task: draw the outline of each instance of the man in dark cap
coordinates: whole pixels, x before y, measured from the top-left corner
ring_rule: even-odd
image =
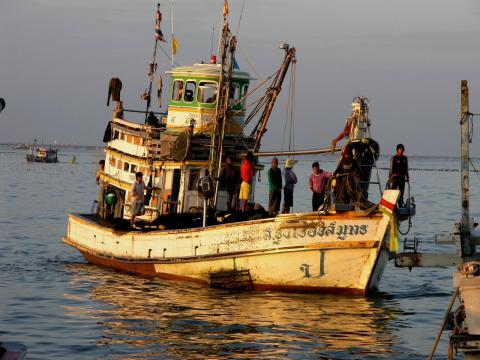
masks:
[[[226,159],[226,164],[222,171],[219,179],[217,180],[225,185],[227,192],[227,209],[230,213],[230,211],[238,209],[238,201],[240,181],[241,181],[240,175],[240,171],[238,167],[234,165],[233,160],[229,155]]]
[[[140,171],[135,174],[136,179],[132,186],[130,193],[131,205],[131,226],[134,227],[135,221],[135,217],[139,215],[143,215],[144,212],[145,184],[143,180],[143,175]]]
[[[269,199],[268,212],[270,216],[275,216],[279,213],[281,201],[282,193],[282,174],[280,168],[278,168],[278,160],[275,156],[271,162],[271,167],[268,172],[269,192]]]

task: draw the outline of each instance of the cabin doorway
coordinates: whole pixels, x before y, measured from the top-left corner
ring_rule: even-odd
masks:
[[[170,208],[169,212],[177,212],[177,208],[179,195],[181,178],[181,174],[180,169],[174,169],[173,173],[172,188]]]

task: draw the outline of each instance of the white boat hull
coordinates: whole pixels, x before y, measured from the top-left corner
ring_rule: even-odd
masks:
[[[254,289],[270,289],[363,294],[377,287],[388,258],[389,229],[390,217],[378,211],[368,216],[357,216],[353,211],[335,215],[319,215],[315,213],[288,214],[272,218],[190,229],[143,232],[135,231],[120,232],[99,225],[85,216],[69,214],[68,234],[63,240],[78,249],[89,262],[136,274],[209,283],[212,275],[218,272],[233,270],[248,271]],[[394,203],[399,191],[387,190],[383,197]]]

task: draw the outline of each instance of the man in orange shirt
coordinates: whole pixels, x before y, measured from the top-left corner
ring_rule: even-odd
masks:
[[[240,189],[239,199],[241,203],[241,208],[242,212],[245,212],[251,192],[252,184],[252,179],[255,173],[253,166],[254,158],[252,152],[248,152],[245,158],[242,163],[241,170],[240,168],[240,173],[242,181]]]

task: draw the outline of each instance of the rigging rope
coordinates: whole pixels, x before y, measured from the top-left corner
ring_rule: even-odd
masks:
[[[235,36],[238,37],[238,35],[239,31],[242,18],[244,10],[246,0],[243,0],[241,11],[237,27],[237,30]]]
[[[165,51],[160,45],[159,48],[164,55],[175,65],[177,66],[181,66],[180,64],[173,60],[171,56],[166,52]]]
[[[259,78],[263,77],[257,72],[257,71],[253,65],[248,59],[247,57],[243,52],[241,48],[242,47],[237,46],[237,48],[238,52],[241,56],[247,63],[253,71],[254,72],[256,77]]]

